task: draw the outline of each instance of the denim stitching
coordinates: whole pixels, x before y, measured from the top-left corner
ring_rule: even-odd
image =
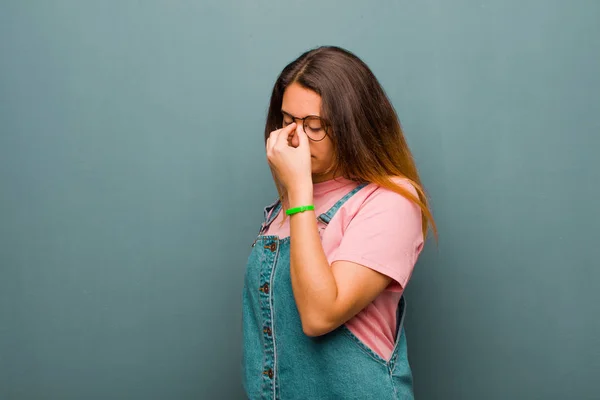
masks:
[[[324,224],[329,224],[339,209],[356,193],[363,188],[367,186],[367,183],[362,183],[348,193],[337,202],[326,212],[322,214],[318,217]]]
[[[261,257],[263,283],[267,278],[271,289],[267,297],[268,310],[272,331],[271,343],[267,346],[267,341],[265,341],[265,353],[263,353],[263,362],[266,363],[268,356],[267,348],[271,347],[273,351],[272,360],[272,366],[274,374],[271,383],[267,380],[263,381],[261,397],[267,396],[272,399],[276,400],[280,398],[279,387],[279,374],[278,370],[279,364],[276,353],[277,345],[275,339],[275,321],[276,317],[273,300],[274,294],[273,286],[275,278],[275,272],[281,252],[281,246],[290,241],[290,236],[281,239],[276,235],[263,235],[279,213],[281,204],[275,201],[272,210],[265,210],[265,220],[254,243],[260,243],[260,249],[256,248]],[[404,310],[403,310],[396,334],[396,341],[391,358],[388,362],[376,353],[359,339],[344,324],[340,328],[342,334],[348,338],[362,352],[374,360],[376,364],[386,366],[394,394],[394,398],[399,399],[398,389],[394,383],[394,377],[393,373],[400,356],[399,351],[403,330]],[[367,184],[361,184],[347,194],[325,213],[317,217],[326,227],[346,201]],[[264,247],[273,242],[279,243],[274,251],[268,251]],[[267,218],[268,211],[272,214]],[[268,387],[272,390],[270,394]]]
[[[277,399],[276,392],[277,368],[278,368],[277,359],[277,352],[275,328],[275,317],[273,303],[273,297],[274,289],[273,287],[275,271],[277,264],[278,257],[281,243],[278,243],[275,254],[273,256],[273,260],[270,277],[270,282],[269,301],[271,320],[271,335],[273,351],[273,376],[272,380],[273,398],[275,400]],[[277,242],[279,242],[277,237]]]
[[[388,370],[388,371],[390,379],[390,383],[392,387],[394,393],[394,397],[397,399],[399,399],[395,383],[394,382],[392,371],[389,367]]]
[[[269,287],[272,288],[273,278],[273,272],[275,269],[279,247],[275,254],[266,252],[263,244],[271,242],[278,241],[278,237],[272,235],[268,236],[258,236],[255,243],[259,243],[259,247],[256,249],[261,257],[260,279],[266,282],[268,277]],[[275,399],[275,376],[276,366],[275,359],[276,355],[275,350],[275,340],[274,333],[272,333],[270,340],[264,339],[263,356],[263,365],[272,364],[273,378],[267,378],[264,374],[264,370],[261,376],[261,398],[271,390],[273,394],[273,399]],[[262,299],[261,310],[262,319],[270,325],[274,331],[273,317],[272,290],[267,294],[261,292],[261,297],[266,295],[266,299]],[[269,351],[273,352],[271,361],[268,355]]]
[[[264,217],[264,221],[259,232],[259,236],[263,234],[268,228],[275,219],[280,211],[281,207],[281,203],[278,199],[276,202],[269,206],[265,208]]]
[[[266,272],[262,266],[267,258],[268,260],[268,255],[265,253],[264,248],[259,247],[259,252],[262,255],[261,270],[260,274],[261,280],[264,280],[265,271]],[[269,345],[268,340],[264,340],[263,361],[263,365],[268,365],[268,361]],[[264,374],[264,369],[261,377],[262,384],[261,385],[261,395],[268,391],[268,382]],[[264,320],[265,314],[264,305],[264,301],[265,300],[261,299],[261,315]],[[270,304],[269,294],[267,300]],[[269,268],[269,264],[267,264],[267,268]],[[261,296],[265,293],[261,293]]]

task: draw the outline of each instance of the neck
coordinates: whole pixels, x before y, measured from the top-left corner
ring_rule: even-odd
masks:
[[[327,173],[319,174],[312,174],[312,182],[315,183],[319,183],[334,179],[343,176],[340,173],[336,174],[333,172],[325,172]]]

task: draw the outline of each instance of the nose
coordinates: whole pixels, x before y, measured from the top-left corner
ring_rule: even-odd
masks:
[[[289,145],[295,148],[299,146],[299,138],[296,130],[294,130],[288,139],[288,141]]]

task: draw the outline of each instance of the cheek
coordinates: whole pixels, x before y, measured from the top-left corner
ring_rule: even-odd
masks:
[[[333,147],[331,142],[325,140],[321,142],[310,142],[311,155],[315,158],[321,161],[330,161],[333,157]]]

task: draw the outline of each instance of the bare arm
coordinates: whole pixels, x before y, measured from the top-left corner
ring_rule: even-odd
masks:
[[[292,288],[301,319],[304,333],[310,336],[317,336],[325,334],[337,328],[355,315],[375,299],[392,282],[391,278],[362,265],[346,261],[337,261],[330,265],[325,255],[318,232],[315,213],[311,211],[290,216],[291,254],[291,276]],[[302,189],[295,193],[290,193],[289,201],[293,205],[312,204],[312,187]]]

